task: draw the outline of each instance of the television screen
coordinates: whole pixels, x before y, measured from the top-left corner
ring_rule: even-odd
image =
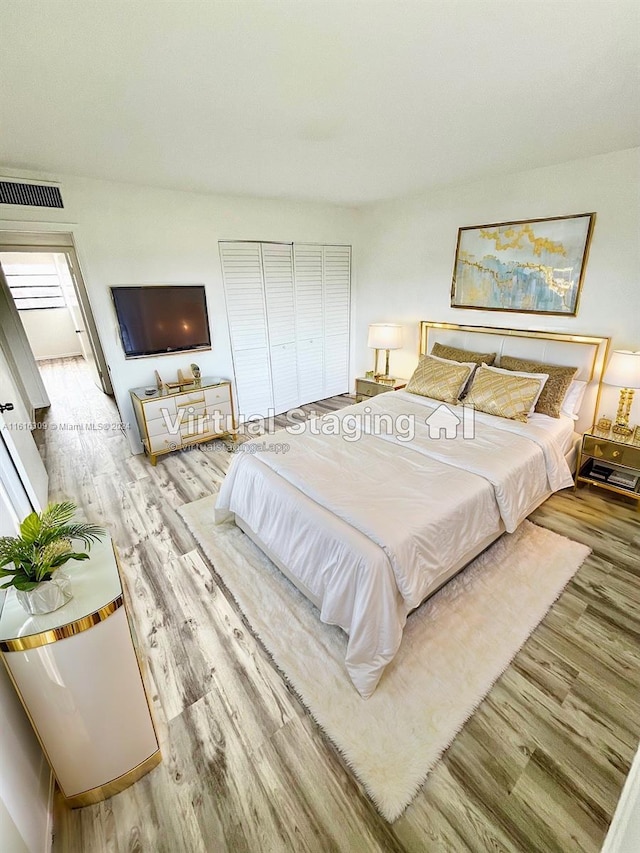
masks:
[[[156,286],[134,286],[112,287],[111,291],[119,324],[121,337],[126,357],[130,358],[140,356],[210,348],[211,344],[204,285],[160,285]]]

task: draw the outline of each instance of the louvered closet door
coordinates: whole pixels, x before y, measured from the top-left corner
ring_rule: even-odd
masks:
[[[273,403],[276,415],[299,405],[298,384],[296,357],[296,323],[292,244],[280,244],[262,243],[262,255],[265,296],[267,312],[273,394]]]
[[[349,246],[323,246],[324,341],[324,397],[348,393],[349,389],[349,341],[350,319],[350,267],[351,251]]]
[[[269,356],[269,344],[267,330],[267,319],[264,295],[261,247],[259,243],[237,242],[220,242],[220,251],[238,400],[238,413],[244,419],[253,415],[266,415],[273,404]]]
[[[324,397],[323,295],[322,279],[323,247],[318,245],[304,244],[294,244],[297,339],[297,363],[299,398],[300,405],[319,400]]]

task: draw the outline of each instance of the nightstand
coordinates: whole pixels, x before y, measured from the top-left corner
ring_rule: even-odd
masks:
[[[610,431],[602,431],[594,427],[583,436],[576,472],[576,489],[579,483],[587,483],[620,494],[640,500],[640,445],[632,435],[628,437],[621,436]]]
[[[407,379],[394,379],[387,382],[378,381],[371,378],[356,378],[356,402],[360,402],[365,399],[390,391],[397,390],[404,388],[407,383]]]

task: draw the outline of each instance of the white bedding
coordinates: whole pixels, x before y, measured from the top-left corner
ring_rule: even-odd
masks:
[[[221,488],[216,510],[217,522],[237,515],[259,539],[261,545],[281,564],[319,607],[322,621],[341,626],[349,636],[346,664],[351,679],[363,697],[370,696],[399,645],[407,615],[457,567],[504,529],[511,530],[550,492],[573,484],[558,438],[559,429],[533,419],[526,425],[475,412],[475,438],[432,439],[425,420],[442,404],[404,392],[395,392],[346,408],[329,417],[341,424],[341,435],[315,434],[327,419],[309,423],[304,434],[286,437],[291,449],[284,455],[239,451]],[[411,441],[402,442],[405,427],[392,434],[375,434],[365,414],[414,418],[415,434]],[[362,429],[357,441],[346,441],[344,436],[354,436],[353,417],[360,417]],[[463,410],[451,407],[461,418]]]
[[[562,453],[566,455],[572,448],[576,440],[580,436],[575,433],[575,421],[566,415],[562,415],[558,418],[553,418],[539,413],[535,413],[529,416],[528,423],[538,426],[549,434],[560,448]]]

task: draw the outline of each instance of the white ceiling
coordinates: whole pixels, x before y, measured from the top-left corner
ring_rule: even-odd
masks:
[[[400,0],[224,0],[156,2],[145,0],[0,0],[0,163],[7,167],[90,176],[190,190],[317,200],[355,204],[635,146],[640,142],[638,82],[638,3],[630,0],[428,0],[407,3]]]

